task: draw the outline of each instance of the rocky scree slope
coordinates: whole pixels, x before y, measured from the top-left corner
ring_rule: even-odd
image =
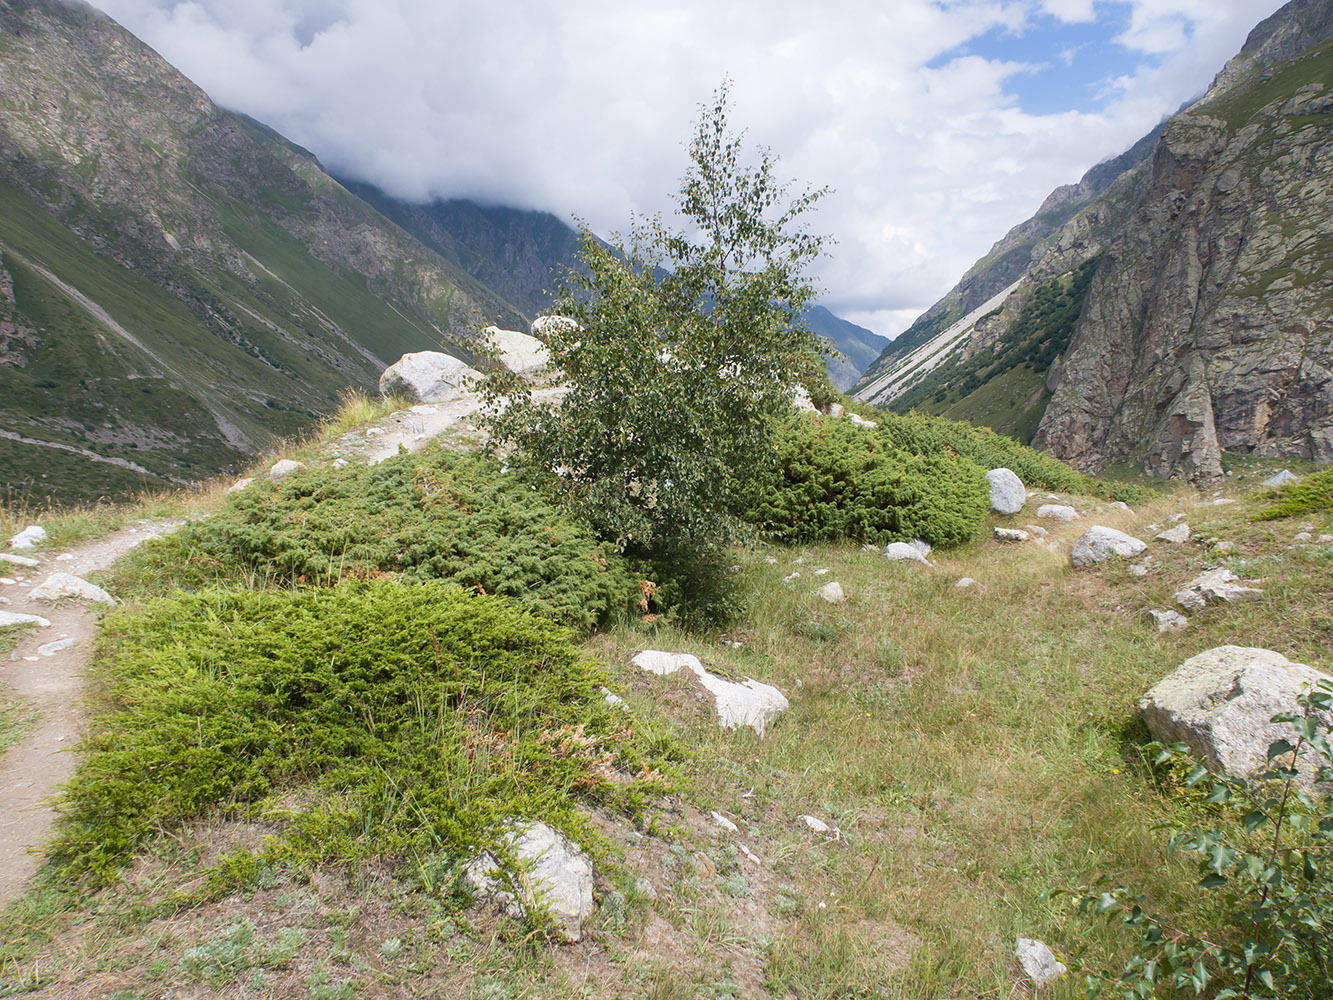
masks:
[[[1151,133],[1120,157],[1092,169],[1076,187],[1057,190],[1034,218],[1013,230],[873,365],[856,389],[858,398],[904,411],[912,406],[994,426],[1089,470],[1127,456],[1152,474],[1208,477],[1219,474],[1221,450],[1330,459],[1327,394],[1329,287],[1327,99],[1333,7],[1327,0],[1291,3],[1258,26],[1202,99]]]
[[[373,385],[383,367],[406,351],[432,348],[492,322],[513,327],[521,312],[408,235],[333,181],[311,155],[259,124],[223,110],[145,45],[103,15],[84,5],[43,0],[0,0],[0,428],[0,462],[10,489],[48,473],[69,499],[198,478],[229,466],[333,408],[341,388]]]

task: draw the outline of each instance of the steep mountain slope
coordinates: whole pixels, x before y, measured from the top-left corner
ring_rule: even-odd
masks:
[[[1329,358],[1330,262],[1328,189],[1333,170],[1328,124],[1333,4],[1328,0],[1296,0],[1258,26],[1201,100],[1172,118],[1121,157],[1095,167],[1076,188],[1058,190],[1035,217],[1012,231],[956,287],[886,351],[857,386],[857,397],[899,410],[917,407],[979,422],[1016,435],[1088,470],[1126,456],[1156,475],[1217,476],[1223,449],[1333,460],[1333,358]]]
[[[874,361],[890,342],[887,338],[839,317],[824,307],[816,305],[808,310],[803,318],[806,327],[828,340],[840,354],[830,358],[827,364],[830,380],[841,391],[848,391],[855,385],[863,371]]]
[[[4,488],[76,499],[215,474],[264,446],[275,433],[290,434],[331,408],[342,388],[373,385],[381,369],[403,353],[462,339],[485,323],[518,324],[520,311],[396,227],[332,180],[310,154],[255,122],[223,111],[145,45],[90,7],[48,0],[0,0],[0,460]]]

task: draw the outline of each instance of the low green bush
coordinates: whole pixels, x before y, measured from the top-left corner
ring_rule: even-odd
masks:
[[[846,537],[877,543],[918,538],[938,546],[956,545],[972,539],[983,524],[989,505],[989,485],[981,468],[968,459],[942,449],[916,455],[889,443],[885,435],[870,433],[848,421],[800,417],[787,425],[778,439],[776,465],[762,471],[748,486],[748,516],[762,531],[784,542],[828,541]]]
[[[675,744],[641,735],[629,715],[606,704],[604,670],[581,655],[568,632],[499,598],[479,596],[436,581],[416,586],[377,579],[302,590],[210,590],[150,602],[140,612],[120,608],[107,616],[98,641],[96,664],[110,707],[95,720],[80,767],[69,786],[53,857],[68,873],[110,878],[148,838],[204,816],[263,816],[282,830],[281,843],[297,859],[340,860],[374,855],[445,856],[459,862],[507,816],[530,816],[577,829],[576,800],[633,809],[670,768]],[[223,861],[244,868],[244,858]]]
[[[1276,496],[1256,515],[1255,520],[1272,520],[1333,509],[1333,468],[1312,474],[1278,488]]]
[[[600,542],[513,472],[506,472],[497,461],[475,453],[456,453],[436,446],[414,455],[401,455],[376,465],[315,469],[274,483],[264,479],[233,495],[222,510],[132,554],[116,578],[123,592],[157,593],[239,581],[293,586],[327,585],[342,579],[391,575],[405,582],[446,581],[483,593],[510,596],[529,609],[586,632],[638,594],[638,577],[612,544]]]

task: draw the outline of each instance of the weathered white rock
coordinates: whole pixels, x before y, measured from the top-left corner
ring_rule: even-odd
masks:
[[[30,557],[13,555],[14,554],[0,552],[0,560],[7,563],[24,567],[36,567],[40,565],[39,560]]]
[[[632,661],[636,666],[661,676],[673,674],[682,669],[691,673],[698,684],[712,696],[720,725],[731,730],[743,725],[752,728],[759,736],[763,736],[769,724],[789,708],[788,699],[776,688],[747,677],[741,682],[731,682],[716,676],[705,669],[699,659],[691,654],[649,650],[636,654]]]
[[[827,602],[833,604],[843,603],[846,599],[843,589],[838,581],[833,581],[820,588],[817,592],[820,597]]]
[[[1077,511],[1071,506],[1060,504],[1044,504],[1037,509],[1037,517],[1057,520],[1063,522],[1069,522],[1080,517]]]
[[[1325,534],[1321,534],[1316,539],[1316,543],[1323,544],[1333,543],[1333,535]]]
[[[927,559],[916,547],[909,543],[899,542],[891,542],[884,548],[884,555],[891,560],[909,560],[928,565]]]
[[[460,396],[481,374],[461,360],[443,352],[425,351],[404,354],[399,360],[385,370],[379,381],[379,390],[382,396],[397,395],[416,403],[448,402]]]
[[[549,365],[550,355],[546,345],[535,337],[517,331],[503,330],[495,326],[489,326],[483,331],[489,345],[496,353],[501,364],[515,374],[532,377],[546,370]]]
[[[799,411],[809,413],[820,413],[814,405],[811,399],[808,389],[802,385],[796,385],[792,391],[792,402],[794,407]]]
[[[41,628],[50,627],[50,621],[42,616],[20,613],[0,611],[0,627],[7,627],[25,624],[34,624]]]
[[[603,696],[607,704],[611,707],[623,710],[628,712],[628,706],[623,698],[613,692],[608,688],[604,686],[600,686],[599,691]]]
[[[828,408],[827,415],[835,419],[840,419],[844,417],[846,412],[843,404],[834,402],[830,404]]]
[[[1300,531],[1293,538],[1293,542],[1298,543],[1309,543],[1314,541],[1314,535],[1308,531]]]
[[[59,572],[50,575],[42,584],[28,592],[28,598],[53,602],[63,598],[73,598],[108,604],[116,603],[114,598],[103,589],[69,573]]]
[[[729,832],[738,832],[738,828],[736,824],[728,818],[716,811],[711,811],[711,817],[719,827]]]
[[[783,578],[785,582],[789,583],[793,582],[797,579],[800,578],[801,574],[799,571],[795,571]]]
[[[1066,966],[1057,960],[1049,948],[1042,942],[1034,939],[1018,938],[1016,948],[1016,954],[1023,970],[1036,988],[1041,988],[1066,974],[1068,970]]]
[[[1155,536],[1155,540],[1175,544],[1182,544],[1188,542],[1191,536],[1191,530],[1189,525],[1185,523],[1179,523],[1175,527],[1162,531]]]
[[[483,852],[465,868],[465,878],[477,893],[490,898],[510,916],[521,917],[530,911],[543,912],[551,917],[564,940],[573,944],[583,937],[583,923],[594,911],[592,864],[580,847],[544,823],[536,822],[513,826],[503,837],[504,843],[522,870],[503,876],[499,860],[489,852]]]
[[[832,828],[827,823],[812,815],[802,815],[798,817],[810,830],[816,833],[825,834],[832,832]]]
[[[268,473],[268,477],[272,480],[280,480],[296,473],[305,471],[307,467],[304,463],[290,459],[283,459],[273,464]]]
[[[1040,538],[1046,538],[1049,534],[1048,530],[1038,525],[1029,524],[1024,526],[1024,529],[1031,535]]]
[[[996,540],[1002,543],[1011,543],[1024,542],[1028,540],[1030,536],[1026,531],[1019,529],[1015,529],[996,527],[993,530],[993,535]]]
[[[39,655],[48,657],[54,655],[58,652],[76,645],[78,641],[76,637],[66,637],[66,638],[47,643],[38,647],[37,652]]]
[[[1212,547],[1216,553],[1224,555],[1234,553],[1238,547],[1233,541],[1227,540],[1220,540]]]
[[[636,880],[635,887],[635,891],[649,901],[658,899],[658,893],[655,887],[651,881],[644,877],[640,877]]]
[[[955,589],[965,589],[977,585],[977,581],[975,579],[968,577],[962,577],[955,584]]]
[[[254,477],[246,477],[238,480],[229,487],[226,492],[230,494],[242,491],[251,485],[254,481]]]
[[[1075,542],[1070,555],[1071,563],[1076,567],[1084,567],[1105,561],[1114,556],[1129,558],[1138,555],[1146,549],[1146,543],[1121,531],[1103,526],[1093,526]]]
[[[878,424],[877,421],[868,420],[855,413],[849,413],[848,418],[854,425],[869,429],[877,428]]]
[[[46,532],[40,525],[29,525],[9,539],[10,548],[23,549],[31,548],[48,537]]]
[[[346,467],[349,463],[347,459],[339,457],[334,460],[331,464],[332,468],[339,469]]]
[[[1188,626],[1188,618],[1173,610],[1162,611],[1158,610],[1151,610],[1147,613],[1152,617],[1156,624],[1159,632],[1177,631],[1184,629]]]
[[[1021,510],[1027,499],[1027,491],[1019,478],[1013,471],[1006,468],[998,468],[987,471],[986,476],[990,483],[990,509],[1002,514],[1015,514]]]
[[[1185,742],[1210,770],[1243,778],[1265,766],[1269,744],[1283,738],[1295,743],[1295,732],[1290,724],[1270,721],[1277,713],[1298,711],[1297,695],[1329,675],[1266,649],[1223,645],[1189,658],[1144,695],[1139,704],[1142,716],[1152,734],[1163,743]],[[1314,766],[1311,762],[1301,781],[1309,786],[1313,782]]]
[[[1168,522],[1173,525],[1185,520],[1188,515],[1184,513],[1173,513],[1167,518]]]
[[[557,315],[546,315],[535,318],[530,327],[531,334],[538,337],[547,337],[555,333],[580,329],[579,325],[573,318]]]
[[[1275,488],[1297,480],[1297,476],[1287,469],[1283,469],[1269,478],[1263,481],[1261,485],[1268,488]]]
[[[1173,595],[1176,602],[1187,610],[1198,611],[1210,603],[1233,603],[1238,601],[1259,599],[1262,595],[1262,590],[1245,586],[1235,582],[1238,578],[1234,572],[1224,567],[1204,572],[1193,579]]]
[[[1145,564],[1137,563],[1131,565],[1129,568],[1131,575],[1138,577],[1144,577],[1148,575],[1149,571],[1149,567]]]

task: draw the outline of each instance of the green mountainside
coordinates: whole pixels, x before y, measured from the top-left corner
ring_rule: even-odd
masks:
[[[43,497],[82,499],[215,475],[332,410],[342,389],[373,386],[383,368],[405,352],[461,342],[484,324],[519,325],[522,312],[461,269],[421,245],[330,178],[311,155],[256,122],[224,111],[146,46],[91,7],[47,0],[3,0],[0,5],[0,424],[3,489]]]

